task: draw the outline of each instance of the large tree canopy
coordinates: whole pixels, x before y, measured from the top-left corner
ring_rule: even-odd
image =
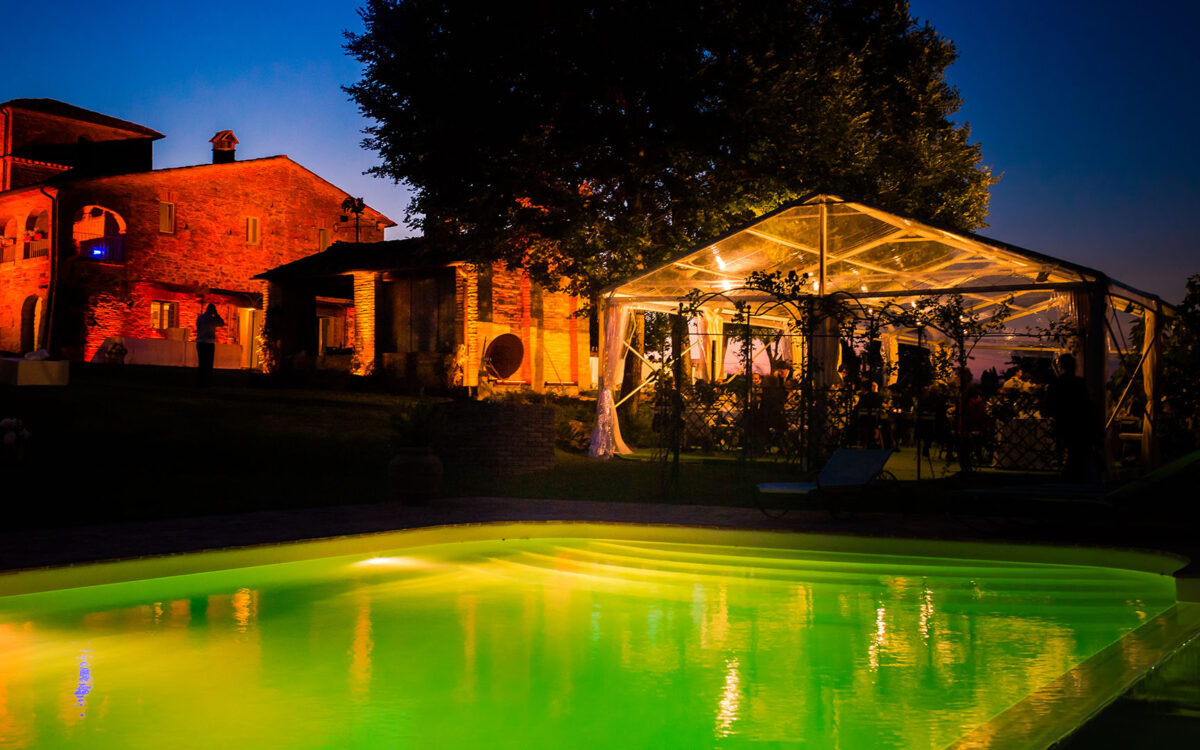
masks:
[[[406,220],[458,256],[516,262],[547,280],[566,275],[575,291],[587,294],[785,202],[817,190],[850,196],[952,228],[973,229],[983,225],[992,178],[965,126],[950,121],[961,100],[943,76],[956,55],[952,44],[910,16],[907,3],[894,0],[733,0],[483,3],[442,0],[369,0],[361,13],[366,30],[348,34],[347,50],[364,65],[362,80],[346,89],[373,124],[364,143],[381,155],[374,173],[408,183],[414,191]]]

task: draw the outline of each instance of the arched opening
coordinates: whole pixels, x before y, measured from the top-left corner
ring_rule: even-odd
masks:
[[[95,205],[82,207],[75,215],[72,226],[72,238],[77,252],[81,257],[100,262],[120,263],[124,261],[124,239],[126,224],[120,215],[110,209]]]
[[[24,259],[48,256],[50,243],[50,224],[48,211],[41,211],[29,215],[26,220],[25,231]]]
[[[8,263],[15,261],[20,235],[18,228],[19,224],[17,217],[13,216],[0,217],[0,262]]]
[[[21,323],[21,353],[26,353],[34,350],[39,347],[44,304],[42,299],[34,294],[26,298],[22,306]]]

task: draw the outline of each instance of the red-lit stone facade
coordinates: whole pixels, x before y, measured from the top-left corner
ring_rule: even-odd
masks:
[[[218,365],[252,367],[254,340],[261,325],[261,282],[252,278],[263,271],[317,252],[332,242],[355,239],[355,219],[340,208],[347,194],[285,156],[147,171],[151,132],[126,122],[126,143],[101,150],[106,160],[125,153],[133,169],[121,174],[95,174],[106,165],[96,155],[79,157],[80,167],[62,166],[48,182],[25,185],[6,183],[0,197],[0,350],[19,353],[46,346],[72,359],[100,359],[105,342],[119,337],[143,340],[189,338],[197,316],[208,303],[215,304],[228,325],[218,332],[218,344],[238,346],[219,348]],[[5,131],[4,178],[29,177],[19,153],[51,154],[53,143],[35,143],[22,152],[22,138],[82,137],[62,124],[61,104],[33,113],[0,105]],[[369,207],[359,218],[359,237],[364,241],[378,241],[391,221]],[[78,125],[92,137],[119,140],[122,131],[105,123],[109,118],[80,110],[100,123]],[[344,339],[345,319],[328,329]],[[76,154],[76,145],[62,144],[64,157]],[[325,303],[324,314],[338,315],[338,306]]]

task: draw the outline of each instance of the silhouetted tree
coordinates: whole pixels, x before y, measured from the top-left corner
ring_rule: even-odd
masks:
[[[992,178],[965,126],[950,121],[961,100],[943,78],[956,50],[931,27],[913,20],[906,3],[893,0],[735,0],[479,3],[438,0],[368,0],[361,14],[365,30],[347,34],[347,51],[364,65],[361,80],[345,89],[373,122],[364,144],[380,154],[373,172],[413,187],[406,221],[457,255],[520,264],[552,284],[560,274],[571,278],[572,291],[588,294],[795,197],[817,190],[840,193],[950,227],[968,229],[983,225]]]

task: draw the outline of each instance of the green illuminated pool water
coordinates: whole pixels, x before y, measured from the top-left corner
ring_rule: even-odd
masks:
[[[791,746],[854,748],[937,748],[949,746],[1175,604],[1170,577],[1110,568],[596,538],[535,538],[448,543],[0,597],[0,747],[7,748],[401,748],[725,748]]]

